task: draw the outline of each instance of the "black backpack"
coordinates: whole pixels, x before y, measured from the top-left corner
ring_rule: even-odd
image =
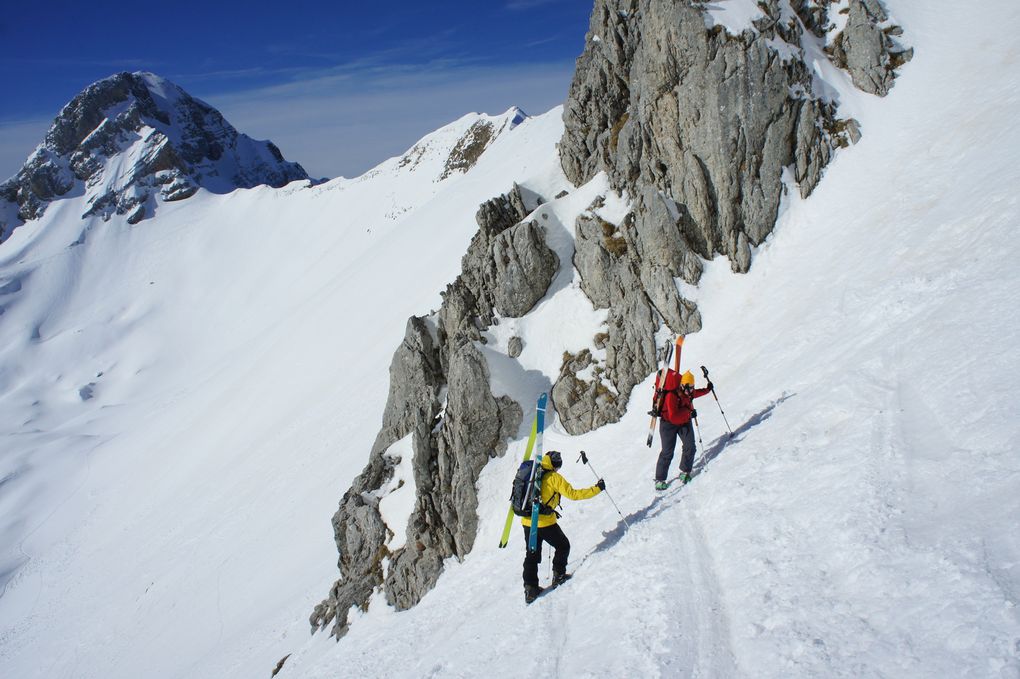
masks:
[[[532,472],[535,463],[532,459],[521,463],[514,479],[510,499],[514,514],[524,517],[530,517],[532,513],[532,505],[534,482]],[[540,507],[540,514],[553,514],[552,508],[542,503]],[[538,471],[540,480],[542,471],[541,467]]]

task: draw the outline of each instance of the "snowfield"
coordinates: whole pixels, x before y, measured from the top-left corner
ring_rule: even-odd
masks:
[[[607,189],[604,177],[570,188],[557,165],[560,109],[506,128],[471,171],[436,182],[449,149],[479,116],[467,116],[422,141],[417,165],[393,158],[361,178],[196,197],[162,206],[157,217],[131,228],[121,219],[82,222],[78,199],[59,201],[0,246],[0,677],[266,677],[285,655],[282,678],[387,677],[1020,677],[1020,411],[1016,399],[1020,329],[1020,134],[1014,125],[1020,100],[1020,5],[1003,0],[983,4],[889,0],[916,53],[885,100],[840,89],[842,113],[859,119],[864,137],[838,154],[809,200],[790,187],[776,231],[756,252],[750,273],[736,276],[723,258],[710,262],[696,296],[705,325],[683,345],[683,368],[708,367],[734,436],[710,396],[697,401],[703,446],[691,485],[656,494],[651,485],[657,449],[644,447],[652,378],[638,388],[622,422],[576,438],[548,426],[544,447],[564,451],[564,477],[578,488],[597,480],[576,458],[584,449],[629,523],[604,496],[564,505],[562,525],[572,544],[569,584],[525,607],[521,582],[522,535],[515,527],[508,549],[497,549],[513,473],[521,456],[537,396],[557,375],[563,351],[586,347],[605,319],[580,293],[577,272],[564,266],[532,313],[491,328],[486,349],[496,391],[518,398],[526,413],[516,441],[481,473],[479,538],[466,560],[450,560],[435,589],[410,611],[397,613],[378,594],[339,644],[324,632],[309,636],[308,616],[338,575],[330,517],[352,478],[362,470],[382,417],[390,358],[409,318],[439,307],[441,290],[457,276],[479,203],[521,184],[551,200],[535,211],[562,262],[570,262],[574,218]],[[407,484],[382,499],[391,526],[407,517]],[[609,195],[602,215],[614,222],[625,210],[625,197]],[[518,362],[504,355],[511,334],[525,338]]]

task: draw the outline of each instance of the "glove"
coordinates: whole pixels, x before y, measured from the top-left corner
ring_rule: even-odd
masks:
[[[714,391],[714,386],[712,382],[708,380],[707,387],[709,391]]]
[[[692,419],[697,419],[698,414],[695,408],[691,410],[691,415]]]
[[[606,485],[604,479],[600,478],[597,482],[596,485],[601,491],[605,491]]]

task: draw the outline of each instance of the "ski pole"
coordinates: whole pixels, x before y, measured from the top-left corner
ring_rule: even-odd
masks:
[[[586,455],[585,451],[581,450],[578,460],[589,467],[598,480],[599,479],[603,478],[597,474],[597,472],[590,463]],[[603,490],[613,504],[616,510],[623,520],[624,524],[629,530],[629,524],[619,508],[617,504],[604,488]]]
[[[732,438],[734,434],[728,423],[728,422],[720,402],[714,390],[714,384],[712,390],[712,394],[719,408],[729,433],[730,438]],[[707,368],[701,365],[701,369],[707,381],[711,382]]]
[[[695,430],[697,434],[699,450],[704,450],[704,446],[700,432],[700,425],[699,427],[696,411],[692,414],[692,419],[694,423]]]

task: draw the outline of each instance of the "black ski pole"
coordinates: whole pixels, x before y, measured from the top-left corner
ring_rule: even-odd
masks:
[[[694,423],[695,430],[697,434],[699,450],[704,450],[704,446],[700,432],[700,427],[698,422],[696,410],[692,414],[692,419]]]
[[[728,423],[725,413],[717,396],[714,390],[714,384],[712,390],[712,394],[720,410],[730,436],[732,438],[734,434]],[[706,379],[706,381],[711,382],[707,368],[701,365],[701,369]]]
[[[599,479],[603,478],[597,474],[597,472],[590,463],[586,455],[585,451],[581,450],[578,460],[589,467],[598,480]],[[603,490],[613,504],[616,510],[623,520],[623,521],[629,530],[629,524],[616,503],[604,488]]]

